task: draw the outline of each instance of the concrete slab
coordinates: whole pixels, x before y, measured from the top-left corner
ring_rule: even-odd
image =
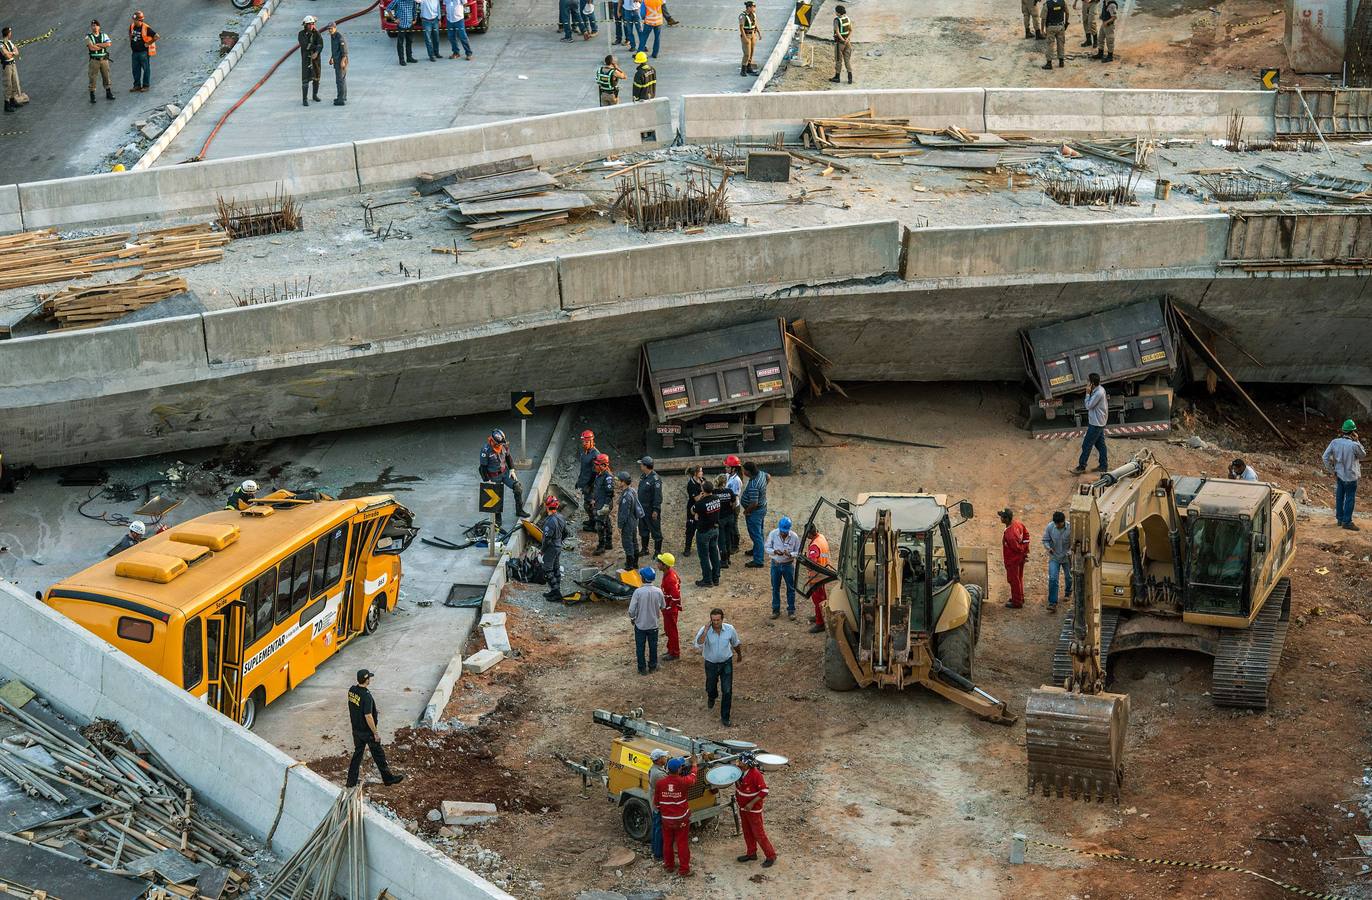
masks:
[[[24,229],[17,185],[5,185],[0,187],[0,234]]]
[[[505,659],[504,654],[491,648],[485,648],[467,657],[463,662],[463,672],[470,674],[482,674],[497,665]]]
[[[715,141],[769,141],[779,131],[791,138],[798,137],[805,118],[837,117],[871,107],[877,117],[906,117],[916,126],[938,128],[953,125],[975,133],[985,131],[983,110],[984,92],[982,88],[951,88],[927,90],[846,90],[756,94],[752,95],[689,95],[683,99],[683,130],[686,140],[697,143]]]

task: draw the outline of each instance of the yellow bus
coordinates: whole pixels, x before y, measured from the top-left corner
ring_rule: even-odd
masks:
[[[226,510],[207,514],[177,525],[50,587],[43,602],[248,728],[262,708],[312,675],[320,664],[360,634],[375,632],[382,612],[394,609],[402,577],[400,556],[416,534],[412,513],[387,494],[348,500],[304,499],[282,490],[256,500],[246,511]]]

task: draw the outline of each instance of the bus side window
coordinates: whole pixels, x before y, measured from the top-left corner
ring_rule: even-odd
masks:
[[[256,608],[254,616],[255,625],[251,627],[252,637],[247,643],[248,646],[266,636],[271,631],[273,624],[273,603],[276,587],[276,570],[272,568],[256,579]]]
[[[283,622],[290,612],[290,600],[293,581],[292,574],[295,557],[289,557],[280,564],[277,574],[278,579],[275,600],[275,620],[277,624]]]
[[[253,642],[257,602],[257,589],[258,585],[256,581],[251,581],[243,586],[239,599],[244,607],[243,619],[244,627],[244,639],[245,645],[249,645]]]
[[[203,627],[201,619],[198,615],[186,623],[183,634],[183,686],[187,691],[197,687],[203,678],[204,666],[204,654]]]
[[[294,576],[292,585],[290,613],[298,612],[308,604],[310,599],[310,585],[315,545],[311,544],[303,548],[294,555]]]
[[[318,540],[315,545],[312,595],[317,595],[334,587],[342,576],[344,550],[347,539],[347,526],[343,525],[328,535]]]

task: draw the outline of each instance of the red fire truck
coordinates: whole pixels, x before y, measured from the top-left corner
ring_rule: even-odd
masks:
[[[489,26],[490,13],[493,0],[464,0],[467,11],[465,22],[468,33],[484,33]],[[394,0],[381,0],[380,13],[383,31],[393,39],[399,30],[396,22],[388,17],[387,12]],[[446,31],[448,24],[445,11],[441,15],[440,29]],[[422,31],[417,15],[414,24],[410,30],[417,34]],[[446,8],[446,3],[440,5]]]

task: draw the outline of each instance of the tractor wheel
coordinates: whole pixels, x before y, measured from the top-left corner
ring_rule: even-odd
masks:
[[[652,828],[652,816],[648,803],[643,799],[636,797],[630,797],[624,803],[622,809],[622,824],[627,835],[634,840],[645,843],[650,840]]]
[[[978,585],[970,585],[968,589],[970,600],[969,618],[973,623],[973,645],[979,643],[981,618],[982,593]]]
[[[857,688],[857,682],[838,646],[837,639],[833,635],[829,635],[826,640],[824,654],[824,683],[827,688],[834,691],[850,691]]]
[[[973,616],[969,615],[968,619],[961,625],[956,628],[937,636],[937,655],[941,663],[947,668],[966,679],[972,680],[972,672],[975,640]]]

